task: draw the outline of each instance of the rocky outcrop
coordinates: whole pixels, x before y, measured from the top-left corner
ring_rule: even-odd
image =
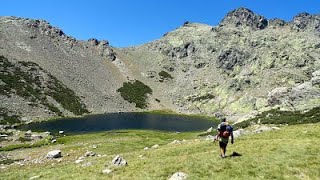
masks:
[[[109,42],[105,40],[99,41],[97,39],[93,38],[91,39],[89,39],[88,42],[91,46],[97,49],[98,53],[101,57],[105,57],[112,61],[116,60],[116,54],[113,49],[109,46]]]
[[[248,53],[245,52],[234,48],[232,48],[225,50],[221,50],[221,51],[218,56],[216,63],[217,68],[219,68],[225,71],[232,70],[233,70],[235,66],[243,66],[246,60],[249,56]]]
[[[301,13],[294,17],[292,24],[293,22],[293,27],[298,30],[307,31],[316,31],[320,32],[320,15],[311,15],[307,13]]]
[[[265,29],[268,25],[268,20],[264,17],[256,14],[250,10],[246,8],[239,8],[237,9],[232,11],[227,14],[227,15],[222,21],[219,25],[225,27],[230,27],[228,26],[237,27],[248,27],[254,30],[258,30]]]

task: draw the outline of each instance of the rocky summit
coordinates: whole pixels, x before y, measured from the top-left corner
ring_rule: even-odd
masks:
[[[245,8],[239,8],[227,14],[217,26],[188,22],[171,32],[164,34],[162,38],[140,46],[125,48],[114,48],[105,40],[90,39],[86,41],[78,40],[65,34],[61,29],[51,26],[47,21],[12,17],[0,17],[0,101],[1,122],[9,118],[18,121],[39,120],[51,117],[80,115],[94,113],[138,111],[144,108],[148,110],[163,109],[181,113],[214,115],[222,114],[235,121],[272,109],[299,111],[311,109],[320,105],[320,16],[303,13],[296,15],[290,23],[279,19],[268,19]]]

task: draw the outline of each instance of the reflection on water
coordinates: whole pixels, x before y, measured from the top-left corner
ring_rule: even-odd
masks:
[[[214,122],[204,118],[174,115],[161,114],[143,113],[110,113],[112,114],[93,115],[80,118],[69,118],[51,121],[47,121],[38,123],[33,123],[21,126],[20,129],[26,130],[39,131],[43,131],[58,132],[60,129],[68,133],[94,132],[111,130],[130,129],[160,130],[167,131],[177,131],[181,132],[192,131],[205,130],[212,126],[216,125]]]

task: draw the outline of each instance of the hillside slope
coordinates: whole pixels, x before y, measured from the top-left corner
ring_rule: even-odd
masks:
[[[186,113],[199,113],[212,114],[219,112],[234,118],[257,113],[273,108],[278,108],[282,110],[304,110],[319,106],[320,100],[319,78],[320,72],[320,47],[319,43],[320,33],[320,16],[303,13],[297,15],[290,23],[277,19],[269,20],[244,8],[239,8],[229,13],[218,26],[211,26],[203,24],[185,22],[184,25],[173,31],[167,33],[160,39],[141,46],[121,50],[128,58],[128,63],[136,69],[141,70],[136,72],[136,76],[140,75],[146,82],[149,78],[150,85],[159,92],[180,111]],[[167,71],[173,78],[163,82],[157,74],[161,71]]]
[[[320,16],[302,13],[294,17],[292,21],[288,22],[278,19],[269,20],[245,8],[239,8],[227,14],[220,24],[216,26],[186,22],[182,26],[171,32],[166,33],[162,38],[141,46],[126,48],[117,48],[110,46],[108,41],[101,41],[94,39],[83,41],[77,40],[63,33],[61,29],[51,26],[47,21],[10,17],[0,17],[0,55],[13,64],[20,62],[32,62],[59,81],[74,93],[78,100],[85,105],[87,110],[92,113],[97,113],[142,110],[134,103],[130,103],[123,99],[117,90],[122,87],[124,82],[129,82],[137,80],[150,87],[152,93],[145,94],[147,101],[146,110],[162,109],[191,114],[199,113],[208,115],[221,114],[228,116],[232,121],[253,116],[263,111],[272,109],[289,110],[308,110],[320,105]],[[6,114],[18,115],[20,119],[27,120],[38,118],[56,117],[62,115],[42,106],[30,107],[30,100],[20,96],[13,89],[9,95],[0,94],[0,108],[6,108],[5,112],[1,112],[2,117]],[[73,115],[59,103],[51,103],[66,116]],[[1,80],[0,85],[5,85],[5,81]],[[8,72],[1,71],[1,76]],[[46,98],[51,98],[49,93]]]

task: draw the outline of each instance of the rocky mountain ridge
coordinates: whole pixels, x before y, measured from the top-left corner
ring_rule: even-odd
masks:
[[[53,27],[45,21],[10,17],[0,17],[0,54],[13,63],[20,61],[33,62],[55,77],[75,93],[92,113],[97,113],[141,110],[135,107],[134,103],[129,103],[123,99],[117,91],[126,81],[138,80],[149,86],[153,93],[148,95],[148,109],[169,109],[175,112],[187,113],[191,114],[198,113],[210,115],[223,114],[234,120],[244,117],[250,117],[260,112],[275,108],[283,110],[307,110],[320,105],[320,89],[319,85],[320,77],[320,15],[311,15],[307,13],[302,13],[294,17],[292,21],[288,22],[278,19],[269,20],[245,8],[239,8],[227,14],[220,24],[216,26],[186,22],[182,26],[171,32],[165,34],[162,38],[140,46],[127,48],[116,48],[109,45],[108,41],[100,41],[96,39],[91,39],[87,41],[80,41],[66,35],[58,28]],[[23,109],[13,108],[8,111],[33,119],[33,115]],[[12,100],[8,96],[0,95],[2,102]],[[37,116],[44,117],[46,111]],[[25,104],[23,99],[20,103]]]

